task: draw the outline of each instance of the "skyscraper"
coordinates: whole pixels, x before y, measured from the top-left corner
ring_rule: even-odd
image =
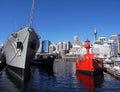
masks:
[[[79,45],[80,44],[78,36],[74,36],[74,43],[72,44],[76,45]]]
[[[111,35],[110,38],[110,40],[113,40],[114,42],[115,47],[117,48],[117,53],[119,50],[119,46],[118,41],[119,43],[118,38],[118,36],[116,35]]]
[[[118,34],[118,54],[120,54],[120,34]]]
[[[42,43],[42,53],[49,53],[49,47],[51,43],[49,40],[43,40]]]
[[[56,49],[55,45],[53,44],[52,43],[49,47],[49,53],[54,53],[54,52]]]

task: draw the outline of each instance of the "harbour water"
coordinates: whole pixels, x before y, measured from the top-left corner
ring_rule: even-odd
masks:
[[[103,74],[98,75],[94,77],[89,76],[76,72],[75,66],[75,62],[71,61],[66,61],[60,60],[62,61],[56,61],[55,60],[53,69],[47,69],[46,67],[34,66],[31,67],[31,73],[29,77],[28,75],[28,81],[23,85],[22,85],[19,83],[6,72],[5,71],[1,74],[0,75],[0,92],[116,92],[120,92],[120,80],[117,79],[113,76],[105,72],[103,72]]]

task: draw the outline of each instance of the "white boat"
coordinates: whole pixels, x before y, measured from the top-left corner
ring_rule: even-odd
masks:
[[[21,81],[25,81],[24,80],[29,73],[30,69],[31,63],[35,54],[39,47],[39,38],[37,34],[36,33],[33,28],[26,27],[22,29],[17,32],[13,33],[8,39],[4,45],[3,52],[6,59],[6,64],[8,65],[7,70],[15,77],[21,80]]]
[[[109,58],[105,58],[105,60],[103,61],[106,65],[106,63],[111,64],[113,63],[113,60]]]
[[[114,61],[114,67],[113,68],[118,71],[120,72],[120,61]]]

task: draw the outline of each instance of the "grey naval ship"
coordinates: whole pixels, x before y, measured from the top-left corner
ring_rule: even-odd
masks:
[[[4,45],[3,50],[4,55],[6,60],[7,67],[7,71],[15,77],[21,81],[24,81],[27,76],[29,73],[31,64],[35,54],[37,51],[39,47],[39,38],[37,34],[36,33],[33,28],[27,27],[20,29],[19,31],[14,33],[9,37]]]

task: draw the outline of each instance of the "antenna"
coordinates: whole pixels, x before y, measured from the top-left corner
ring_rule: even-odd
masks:
[[[34,10],[35,5],[34,0],[32,0],[32,6],[30,14],[30,18],[29,22],[30,22],[29,26],[32,27],[33,22]]]

